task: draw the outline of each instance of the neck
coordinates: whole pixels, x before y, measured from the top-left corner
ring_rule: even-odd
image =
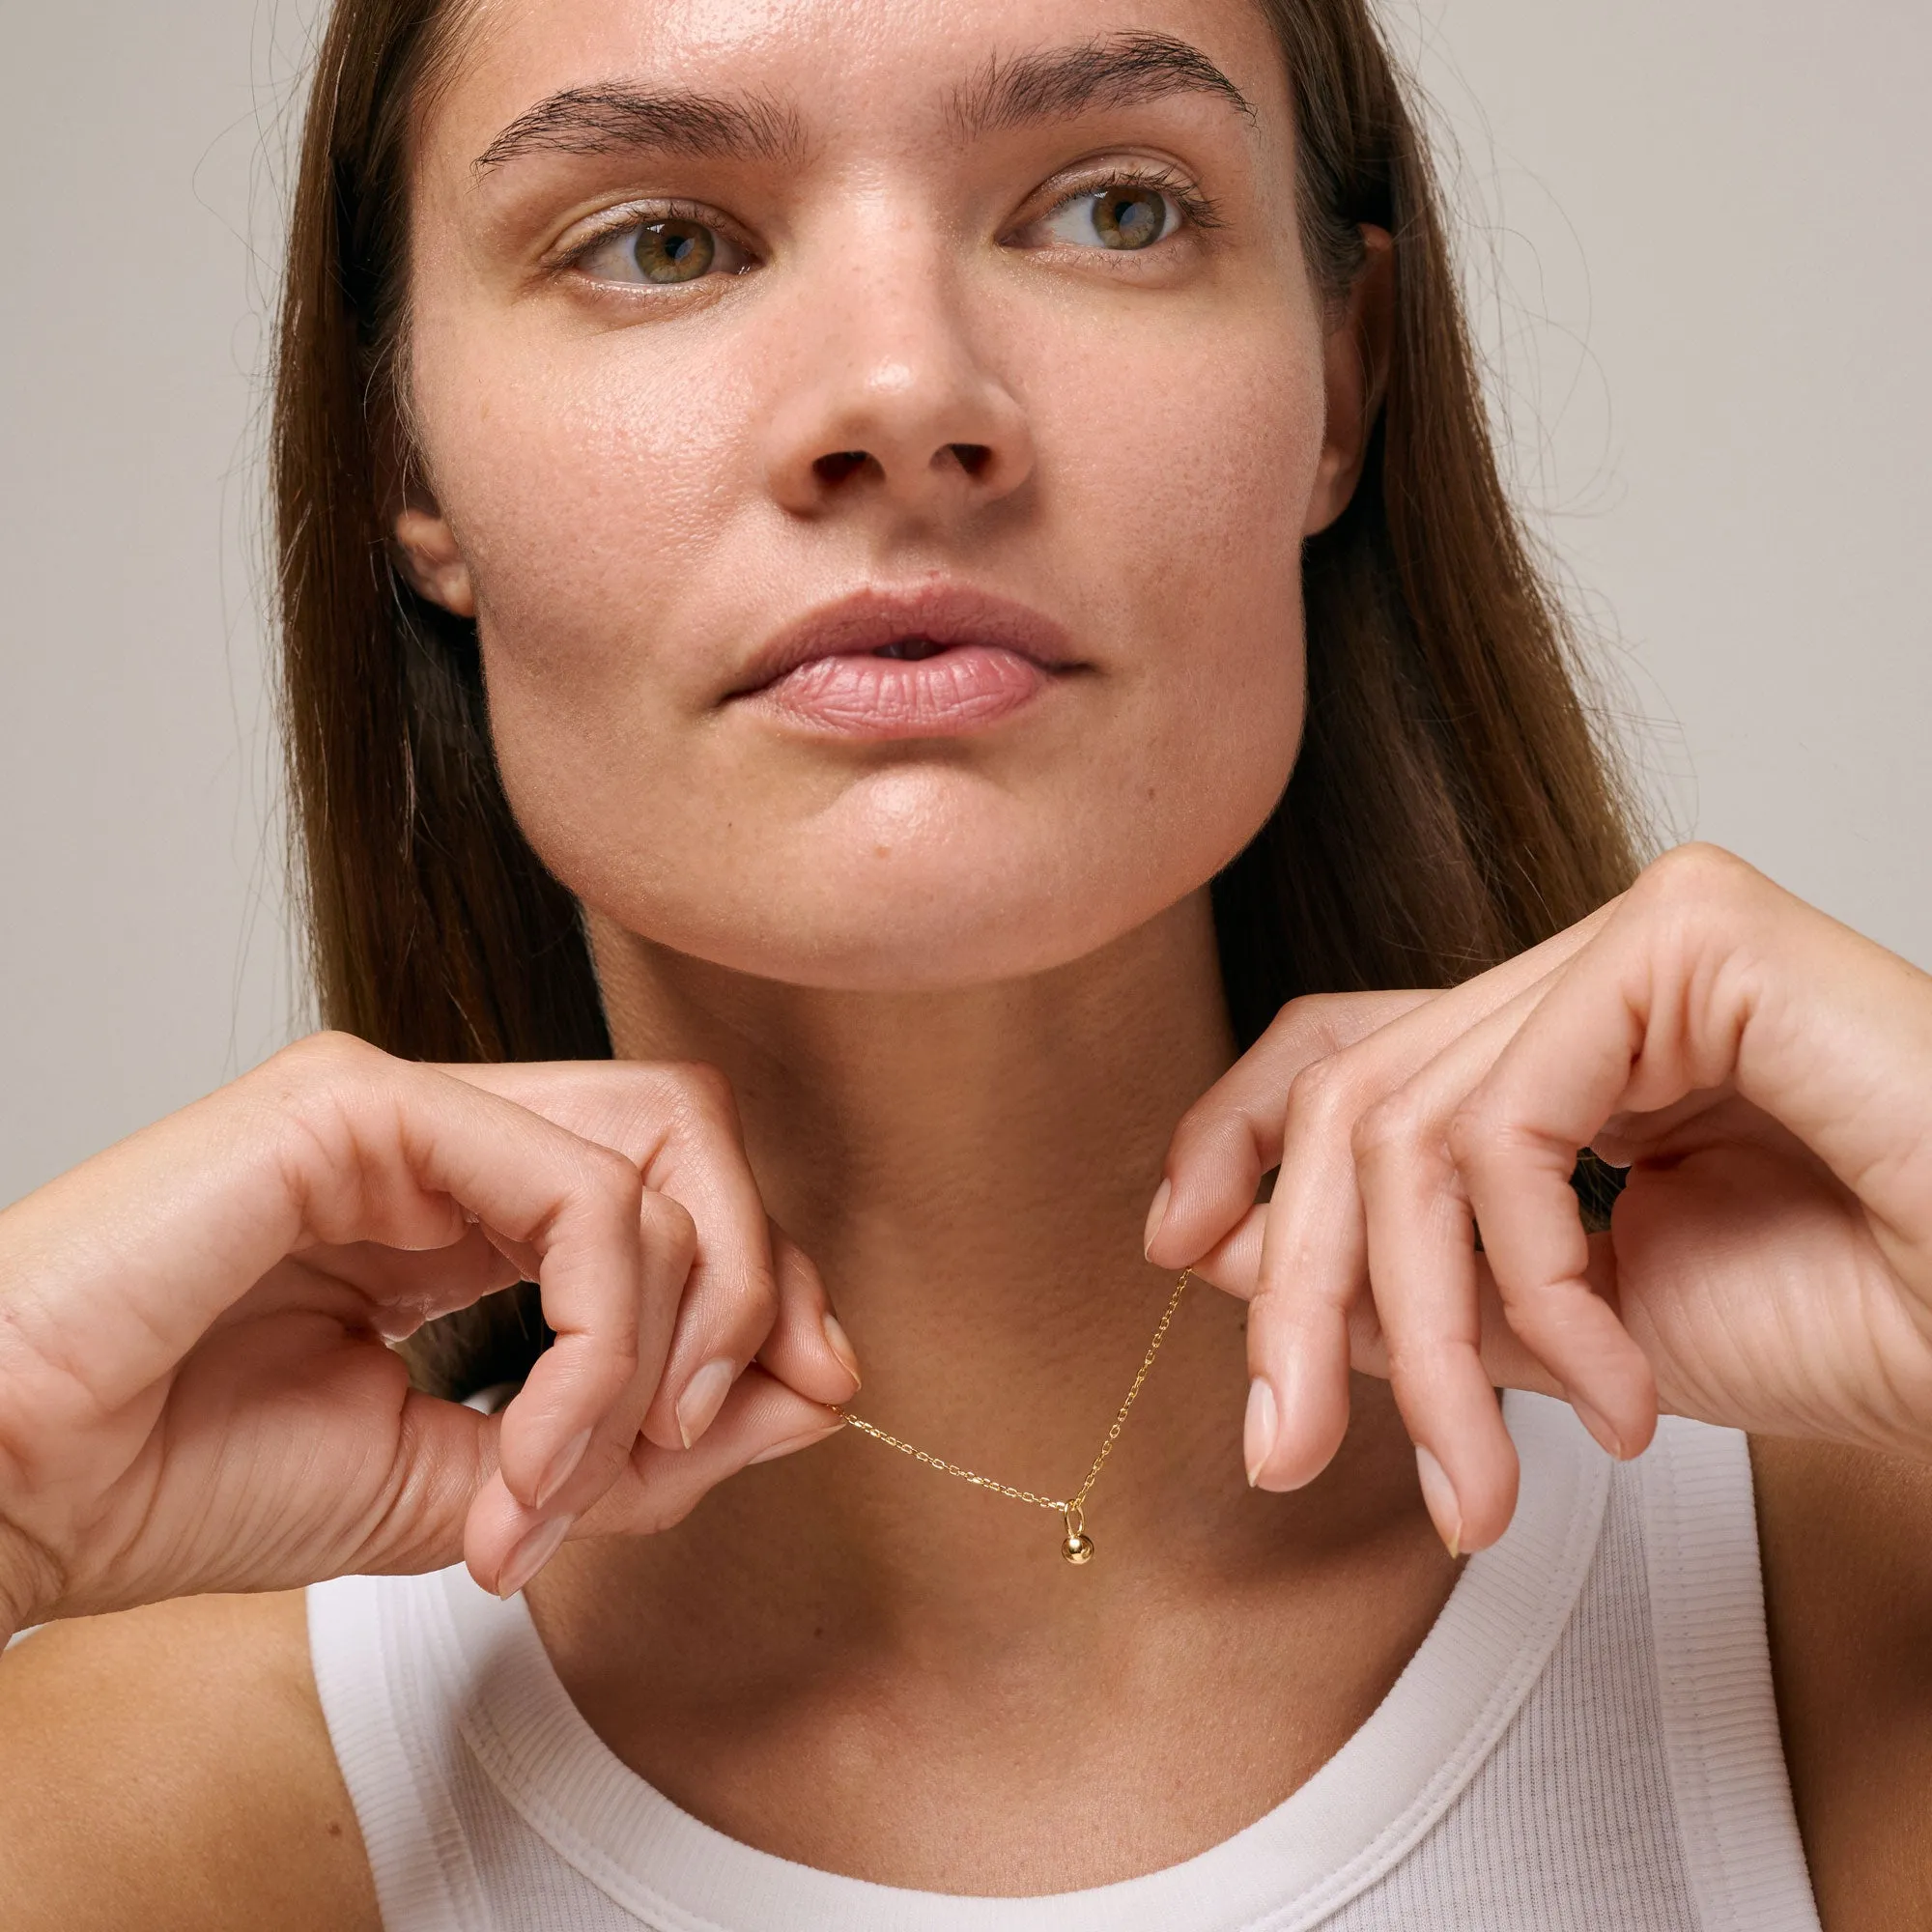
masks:
[[[750,1158],[773,1216],[816,1263],[860,1357],[865,1388],[854,1409],[895,1435],[1016,1486],[1065,1497],[1077,1487],[1140,1360],[1174,1281],[1141,1257],[1144,1220],[1175,1122],[1234,1057],[1206,891],[1093,956],[1031,979],[944,993],[887,995],[829,991],[751,980],[610,929],[592,930],[615,1052],[622,1058],[696,1058],[718,1065],[733,1081]],[[985,1528],[967,1543],[1023,1548],[1060,1531],[1048,1518],[954,1484],[878,1446],[843,1438],[810,1462],[826,1509],[865,1492],[902,1497],[928,1525],[952,1514]],[[1188,1346],[1190,1330],[1232,1334],[1239,1313],[1205,1285],[1186,1302],[1131,1427],[1139,1450],[1189,1414],[1225,1408],[1237,1426],[1242,1388],[1238,1353]],[[902,1549],[893,1510],[840,1512]],[[1143,1485],[1156,1468],[1185,1484],[1170,1455],[1135,1454]],[[1212,1389],[1179,1385],[1208,1376]]]
[[[592,938],[615,1051],[621,1058],[707,1060],[732,1079],[751,1162],[772,1215],[816,1263],[859,1355],[865,1384],[852,1409],[898,1437],[1011,1486],[1064,1498],[1078,1490],[1143,1356],[1175,1280],[1142,1259],[1143,1224],[1176,1121],[1234,1058],[1206,891],[1096,954],[1025,980],[937,994],[859,994],[754,980],[593,923]],[[1037,1620],[1064,1529],[1058,1518],[950,1478],[850,1431],[804,1454],[748,1471],[713,1494],[673,1539],[610,1558],[649,1575],[700,1573],[714,1587],[742,1572],[751,1597],[780,1573],[788,1602],[811,1601],[820,1624],[862,1614],[948,1642],[1012,1633],[1017,1605]],[[1282,1506],[1307,1510],[1308,1498],[1257,1499],[1242,1479],[1239,1437],[1245,1383],[1243,1309],[1204,1282],[1186,1296],[1085,1514],[1099,1552],[1070,1605],[1126,1606],[1184,1576],[1195,1589],[1236,1581],[1283,1550]],[[1311,1553],[1344,1526],[1312,1518],[1290,1543]],[[1327,1484],[1317,1514],[1330,1514],[1343,1495]]]
[[[1312,1772],[1375,1707],[1440,1605],[1452,1574],[1416,1496],[1413,1460],[1384,1386],[1358,1387],[1355,1422],[1330,1474],[1291,1496],[1251,1492],[1240,1469],[1246,1310],[1204,1282],[1187,1293],[1085,1510],[1094,1561],[1066,1567],[1059,1518],[932,1470],[853,1431],[732,1477],[666,1533],[568,1543],[529,1588],[538,1632],[570,1694],[622,1759],[696,1816],[786,1857],[925,1889],[1042,1890],[1101,1882],[1190,1855],[1252,1819]],[[1050,1497],[1077,1492],[1134,1376],[1175,1284],[1141,1259],[1143,1222],[1176,1121],[1233,1059],[1205,893],[1096,956],[1025,981],[943,996],[863,996],[753,982],[611,932],[592,932],[616,1050],[625,1057],[706,1059],[732,1078],[753,1167],[774,1218],[817,1261],[866,1374],[855,1412],[941,1458]]]

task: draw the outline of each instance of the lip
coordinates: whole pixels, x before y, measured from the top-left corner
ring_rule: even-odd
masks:
[[[1063,628],[1028,606],[961,584],[934,582],[904,591],[868,587],[817,609],[783,629],[753,657],[724,701],[752,703],[807,728],[847,737],[902,738],[950,736],[988,726],[1031,703],[1060,676],[1082,668]],[[917,657],[883,656],[879,653],[916,643],[930,650]]]

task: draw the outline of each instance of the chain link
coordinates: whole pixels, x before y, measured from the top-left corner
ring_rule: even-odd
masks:
[[[842,1409],[838,1411],[844,1424],[921,1463],[992,1492],[1069,1518],[1080,1512],[1120,1436],[1124,1423],[1146,1380],[1190,1280],[1190,1271],[1182,1270],[1130,1386],[1080,1488],[1069,1499],[1051,1498],[996,1480],[949,1462],[895,1436],[871,1423]]]

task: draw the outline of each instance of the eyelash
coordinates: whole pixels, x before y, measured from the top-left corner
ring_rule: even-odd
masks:
[[[1023,227],[1048,220],[1074,202],[1124,186],[1145,188],[1169,196],[1189,226],[1205,232],[1224,225],[1215,204],[1202,192],[1197,183],[1173,168],[1117,168],[1096,176],[1065,191]],[[559,270],[580,270],[586,259],[611,240],[653,221],[687,220],[720,230],[756,263],[756,253],[736,237],[708,211],[695,204],[669,201],[615,209],[554,266]]]
[[[1171,199],[1190,226],[1205,231],[1224,226],[1217,206],[1201,191],[1198,183],[1170,167],[1152,166],[1145,168],[1120,167],[1095,176],[1065,191],[1024,226],[1048,221],[1070,204],[1122,187],[1139,187],[1161,193]]]
[[[720,220],[715,213],[693,203],[672,200],[630,205],[610,211],[590,233],[553,264],[557,271],[579,269],[591,254],[613,239],[655,222],[682,220],[696,223],[720,233],[755,261],[756,253],[728,224]]]

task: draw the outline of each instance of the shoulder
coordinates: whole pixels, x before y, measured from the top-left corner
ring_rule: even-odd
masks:
[[[1932,1467],[1822,1442],[1753,1438],[1751,1448],[1774,1679],[1794,1797],[1824,1922],[1833,1932],[1932,1922]]]
[[[280,1932],[381,1932],[378,1907],[352,1804],[336,1764],[309,1668],[304,1599],[299,1591],[254,1596],[208,1596],[42,1627],[0,1658],[0,1868],[7,1871],[12,1932],[120,1932],[137,1922],[148,1932],[218,1932],[272,1925]]]

